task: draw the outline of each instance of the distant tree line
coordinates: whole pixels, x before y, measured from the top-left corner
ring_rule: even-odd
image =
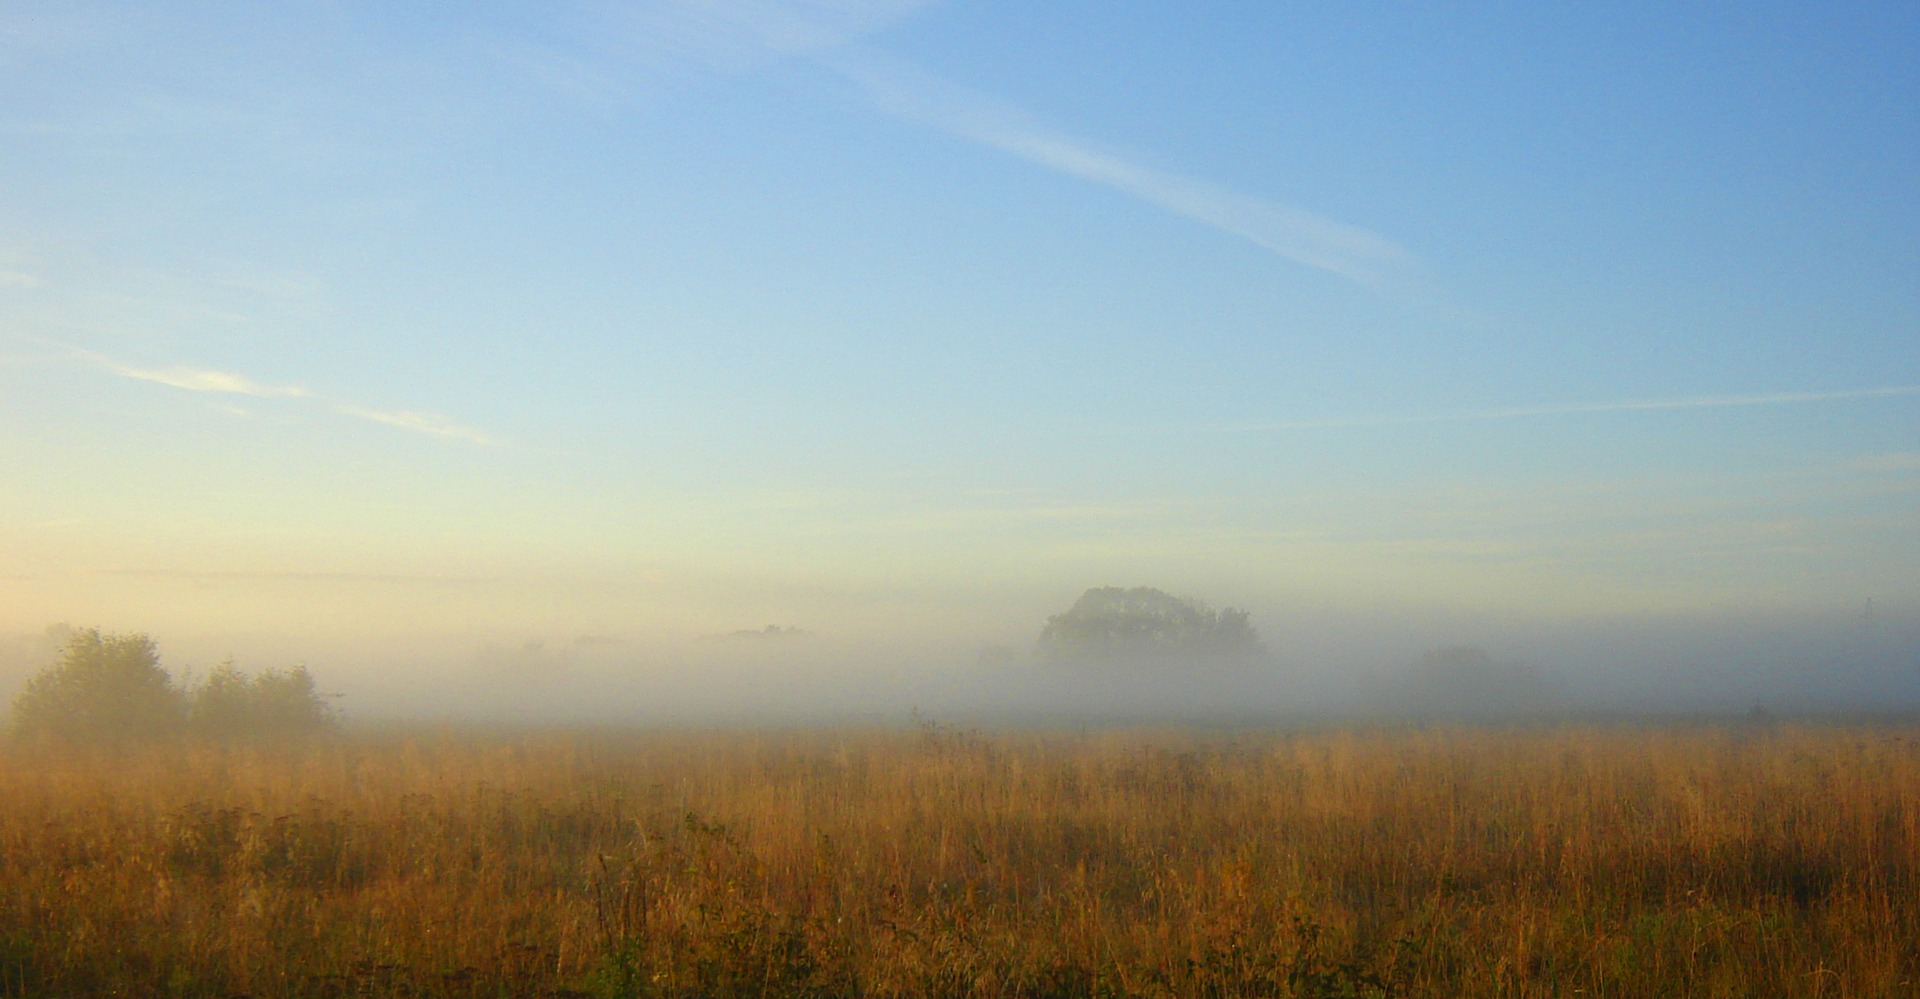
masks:
[[[120,745],[180,737],[257,742],[301,741],[333,731],[338,721],[304,665],[287,670],[272,669],[250,676],[224,662],[201,681],[179,684],[162,666],[156,644],[145,634],[105,635],[95,628],[72,632],[54,663],[32,678],[12,705],[12,727],[15,738],[49,743]]]

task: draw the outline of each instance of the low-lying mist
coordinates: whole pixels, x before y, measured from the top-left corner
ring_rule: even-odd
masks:
[[[1899,713],[1920,710],[1920,615],[1883,610],[1869,618],[1857,611],[1823,614],[1638,617],[1570,621],[1505,621],[1462,615],[1253,613],[1262,646],[1257,655],[1218,660],[1174,655],[1051,657],[1036,642],[1044,616],[978,636],[840,635],[828,624],[782,622],[682,637],[606,634],[491,634],[474,631],[379,637],[153,634],[169,672],[192,677],[231,659],[242,671],[307,666],[349,723],[412,719],[525,723],[681,724],[899,722],[915,710],[936,718],[993,722],[1195,722],[1367,717],[1492,718],[1630,714]],[[0,635],[0,694],[10,704],[32,674],[52,662],[67,631]]]

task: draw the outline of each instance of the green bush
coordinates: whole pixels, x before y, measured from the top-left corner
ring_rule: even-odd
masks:
[[[206,679],[189,693],[189,726],[194,733],[214,738],[264,741],[305,738],[327,732],[334,726],[333,718],[309,671],[302,665],[289,670],[271,669],[249,678],[228,661],[215,668]]]
[[[185,717],[185,698],[159,663],[157,647],[143,634],[104,635],[96,628],[73,633],[54,664],[30,680],[12,707],[16,735],[44,741],[118,743],[150,740],[174,733]]]
[[[144,634],[104,635],[97,628],[74,632],[52,665],[31,679],[12,707],[15,736],[49,743],[122,745],[184,735],[252,742],[301,740],[332,731],[336,720],[304,665],[288,670],[271,669],[250,677],[226,661],[199,684],[183,688],[161,667],[156,644]]]

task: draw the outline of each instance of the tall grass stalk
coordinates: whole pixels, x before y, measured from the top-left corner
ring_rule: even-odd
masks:
[[[911,732],[364,734],[290,752],[171,743],[144,754],[59,755],[23,747],[0,754],[0,996],[1618,996],[1895,996],[1920,989],[1920,731],[1885,727],[1448,729],[1213,733],[1170,731],[976,734],[926,724]]]

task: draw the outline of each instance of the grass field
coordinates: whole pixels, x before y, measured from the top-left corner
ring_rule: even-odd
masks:
[[[423,731],[355,734],[293,753],[174,745],[130,755],[62,756],[16,748],[0,754],[0,996],[1894,996],[1920,993],[1920,729],[1888,726],[1547,726],[1525,729],[1324,729],[1289,732],[1104,731],[974,733],[924,723],[914,729],[736,733]]]

